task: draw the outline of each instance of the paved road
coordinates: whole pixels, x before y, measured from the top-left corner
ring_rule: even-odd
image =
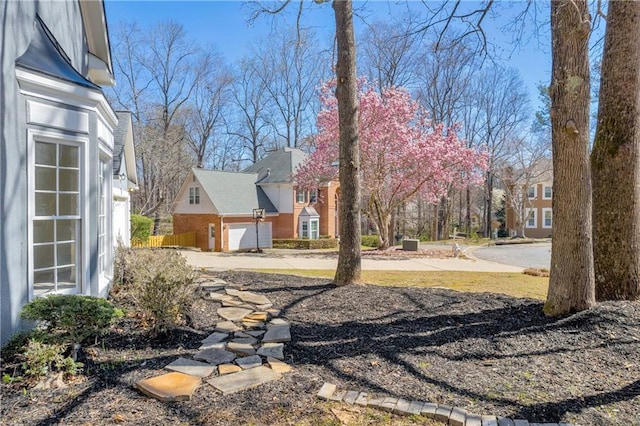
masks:
[[[337,263],[337,255],[332,255],[313,253],[277,251],[259,254],[243,253],[222,253],[191,251],[185,250],[181,252],[192,266],[219,270],[240,269],[326,269],[335,270]],[[482,260],[455,258],[438,259],[434,258],[418,258],[363,257],[361,269],[366,270],[432,271],[469,271],[492,272],[522,272],[523,268],[515,266]]]
[[[551,243],[535,243],[533,244],[506,245],[496,246],[484,246],[476,248],[472,252],[473,256],[479,259],[525,268],[550,268]]]

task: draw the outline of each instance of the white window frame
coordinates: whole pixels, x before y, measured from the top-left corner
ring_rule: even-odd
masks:
[[[113,193],[112,160],[108,153],[101,149],[99,155],[99,166],[98,175],[99,193],[98,208],[98,270],[100,278],[103,284],[110,281],[113,275],[113,237],[112,233],[113,229]],[[101,232],[102,223],[105,226]]]
[[[88,138],[83,136],[74,136],[64,133],[50,130],[46,131],[29,129],[27,137],[28,143],[28,224],[27,236],[28,246],[28,294],[29,300],[39,297],[54,294],[81,294],[85,292],[86,273],[84,253],[87,247],[88,237],[85,223],[88,216],[88,207],[86,201],[87,161],[86,161]],[[35,148],[37,142],[78,147],[78,215],[72,215],[36,216],[35,201],[36,197],[35,180],[36,163],[35,158]],[[34,238],[34,222],[50,216],[54,221],[61,220],[76,220],[76,235],[77,239],[75,248],[76,286],[73,288],[57,289],[57,283],[54,283],[54,290],[35,294],[35,283]],[[60,170],[58,165],[55,170]],[[54,264],[54,268],[60,267]],[[60,189],[56,189],[57,194]]]
[[[532,185],[528,187],[527,192],[527,196],[529,200],[532,200],[537,198],[537,185]],[[533,188],[533,192],[531,195],[531,191]]]
[[[301,222],[301,238],[305,239],[309,238],[309,221],[307,221],[305,220]]]
[[[525,227],[531,229],[537,228],[537,209],[533,208],[527,208],[526,211]],[[531,220],[533,220],[533,224],[531,224]]]
[[[553,219],[552,208],[543,208],[542,211],[542,227],[545,228],[549,229],[553,227]],[[550,219],[550,223],[551,224],[547,225],[547,213],[551,215]]]
[[[199,205],[200,203],[200,194],[199,187],[189,187],[189,204],[192,205]]]
[[[312,239],[319,239],[319,220],[317,219],[310,219],[309,232],[309,238]]]
[[[546,200],[551,200],[553,196],[553,189],[551,185],[543,185],[543,199]],[[549,189],[551,195],[547,196],[547,189]]]
[[[317,188],[315,189],[310,191],[309,194],[309,201],[312,205],[313,204],[317,203],[318,199],[318,190]]]
[[[304,204],[306,201],[306,191],[305,191],[301,189],[296,189],[296,202],[299,204]]]

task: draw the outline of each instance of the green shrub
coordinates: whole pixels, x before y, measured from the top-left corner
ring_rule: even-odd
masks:
[[[52,295],[52,296],[36,298],[23,307],[20,315],[23,319],[41,322],[46,329],[48,337],[56,341],[71,343],[81,343],[91,337],[96,338],[107,330],[114,319],[122,316],[122,311],[113,307],[107,300],[95,297],[75,295]]]
[[[151,329],[154,334],[168,330],[177,326],[186,320],[196,295],[194,283],[196,275],[193,269],[186,263],[186,259],[176,252],[161,249],[157,250],[120,248],[117,253],[115,265],[116,282],[111,293],[115,300],[129,305],[130,309],[140,313],[151,322]]]
[[[373,247],[375,248],[379,247],[379,237],[376,235],[362,235],[361,238],[361,245],[367,247]]]
[[[63,356],[68,345],[62,344],[47,344],[35,339],[31,339],[26,346],[23,355],[25,360],[22,365],[23,371],[26,376],[37,377],[44,376],[51,372],[60,371],[72,375],[76,375],[84,364],[76,362],[71,358]]]
[[[324,249],[333,248],[337,247],[338,241],[335,239],[330,238],[314,239],[310,239],[307,238],[303,239],[273,239],[273,248],[284,249]]]
[[[153,219],[145,216],[132,214],[131,217],[131,238],[132,242],[146,242],[151,234],[151,228],[153,224]]]

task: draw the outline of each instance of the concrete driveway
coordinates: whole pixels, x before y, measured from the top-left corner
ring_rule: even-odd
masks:
[[[303,251],[275,250],[259,254],[255,253],[222,253],[184,250],[180,252],[186,258],[188,263],[195,267],[219,270],[250,269],[318,269],[335,270],[337,266],[337,253],[311,253]],[[448,258],[444,259],[409,257],[404,258],[394,257],[372,257],[363,256],[362,265],[363,270],[431,271],[467,271],[490,272],[523,272],[523,267],[507,265],[479,259],[464,259]]]

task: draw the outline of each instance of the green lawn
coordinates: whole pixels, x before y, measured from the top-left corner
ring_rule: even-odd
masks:
[[[439,287],[466,292],[486,292],[506,294],[515,297],[525,297],[545,300],[548,286],[548,277],[536,277],[519,273],[494,273],[472,272],[442,271],[362,271],[362,282],[383,286],[406,287]],[[267,273],[287,274],[301,276],[333,279],[335,271],[329,270],[294,270],[290,269],[268,270],[263,269],[255,271]]]

